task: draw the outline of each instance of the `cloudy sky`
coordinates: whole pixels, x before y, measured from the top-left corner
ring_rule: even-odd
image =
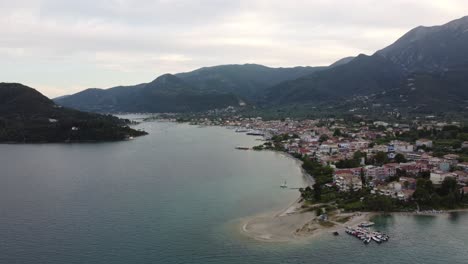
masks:
[[[419,25],[438,25],[463,16],[468,9],[468,1],[464,0],[374,0],[238,0],[43,0],[0,0],[0,82],[20,82],[33,87],[50,97],[73,93],[89,87],[105,88],[123,84],[134,84],[150,81],[161,74],[189,71],[200,67],[227,64],[257,63],[270,66],[327,65],[341,58],[361,53],[370,54],[390,44],[407,31]]]

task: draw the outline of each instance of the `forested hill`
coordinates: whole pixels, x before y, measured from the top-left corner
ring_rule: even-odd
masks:
[[[61,107],[34,89],[17,83],[0,83],[0,142],[25,143],[48,142],[72,142],[105,141],[123,140],[132,137],[145,135],[145,132],[136,130],[128,127],[129,121],[117,118],[113,116],[87,113]]]

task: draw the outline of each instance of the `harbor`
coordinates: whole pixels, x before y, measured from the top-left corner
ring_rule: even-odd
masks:
[[[347,227],[345,230],[346,233],[357,238],[367,245],[371,243],[373,241],[379,244],[389,241],[390,237],[386,234],[378,231],[374,231],[369,228],[375,223],[370,222],[360,223],[357,227]]]

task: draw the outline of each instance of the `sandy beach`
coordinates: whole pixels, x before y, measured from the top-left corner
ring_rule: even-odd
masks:
[[[363,222],[370,221],[372,217],[381,214],[377,212],[364,212],[342,213],[338,211],[329,213],[329,217],[327,221],[320,221],[316,215],[315,210],[303,211],[302,204],[302,199],[298,199],[286,209],[279,212],[273,212],[246,218],[241,221],[241,233],[256,240],[267,242],[295,242],[327,234],[332,235],[334,231],[342,234],[347,227],[354,227]],[[455,212],[468,212],[468,209],[454,209],[456,210],[436,211],[432,212],[428,211],[416,212],[393,212],[388,214],[399,215],[424,216],[437,216]]]
[[[269,242],[292,242],[310,238],[329,233],[330,235],[335,231],[342,233],[347,226],[355,226],[362,222],[369,221],[371,217],[375,215],[374,213],[342,213],[334,212],[330,213],[328,221],[320,221],[316,215],[315,210],[303,212],[301,199],[299,199],[284,210],[277,212],[267,213],[243,219],[241,222],[241,232],[249,237],[260,241]]]

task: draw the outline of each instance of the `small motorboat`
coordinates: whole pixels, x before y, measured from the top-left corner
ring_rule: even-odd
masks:
[[[285,180],[284,183],[281,185],[279,186],[282,188],[287,188],[288,186],[287,187],[287,183]]]

